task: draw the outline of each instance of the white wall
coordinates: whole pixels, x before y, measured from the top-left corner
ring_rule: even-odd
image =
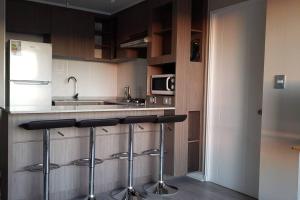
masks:
[[[132,93],[132,97],[144,97],[146,96],[147,88],[147,60],[145,59],[138,59],[136,60],[124,63],[118,65],[118,93],[117,91],[118,96],[124,96],[124,87],[126,86],[130,86],[131,88]]]
[[[296,200],[298,188],[299,158],[298,153],[291,150],[292,145],[300,145],[300,50],[300,0],[267,0],[267,22],[266,35],[265,58],[264,86],[263,101],[262,135],[261,148],[260,179],[260,185],[259,200]],[[275,74],[283,74],[287,75],[287,86],[285,90],[273,90],[274,78]]]
[[[117,74],[118,69],[116,64],[112,64],[92,62],[88,62],[68,60],[58,59],[53,59],[52,85],[52,96],[57,97],[68,97],[74,95],[74,84],[72,80],[69,84],[66,79],[70,76],[75,76],[78,81],[78,88],[79,96],[88,97],[113,97],[117,96]]]

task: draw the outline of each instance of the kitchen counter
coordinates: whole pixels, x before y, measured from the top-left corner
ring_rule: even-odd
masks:
[[[134,111],[156,111],[171,110],[175,110],[175,107],[170,105],[154,104],[139,105],[131,103],[124,102],[121,98],[117,98],[89,97],[82,97],[77,100],[79,102],[92,102],[91,105],[74,105],[70,104],[54,106],[43,107],[39,106],[17,106],[9,107],[5,110],[10,114],[36,114],[59,113],[74,113],[95,112],[111,112]],[[74,101],[74,100],[67,98],[54,98],[53,101]],[[104,101],[110,104],[99,105],[93,104],[93,102],[99,102]]]
[[[57,113],[72,113],[91,112],[105,112],[126,111],[145,111],[166,110],[175,110],[175,107],[171,106],[161,105],[146,105],[142,106],[130,105],[82,105],[78,106],[52,106],[48,107],[30,106],[24,106],[10,107],[5,110],[10,114],[36,114]]]

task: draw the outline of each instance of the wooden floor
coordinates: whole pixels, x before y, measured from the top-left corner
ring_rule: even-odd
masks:
[[[168,183],[172,184],[178,187],[179,188],[179,192],[175,195],[167,197],[162,198],[160,197],[154,197],[152,196],[147,198],[147,200],[162,200],[166,199],[181,200],[256,200],[256,199],[243,195],[242,194],[223,187],[217,185],[209,182],[202,182],[186,177],[180,177],[182,178],[177,178],[169,181]],[[98,199],[112,200],[112,198],[110,198],[108,194],[101,194]],[[141,187],[137,187],[137,190],[141,191]]]

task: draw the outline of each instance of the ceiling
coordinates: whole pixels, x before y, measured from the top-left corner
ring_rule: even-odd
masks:
[[[145,0],[29,0],[31,1],[43,3],[60,6],[66,7],[68,1],[68,7],[97,13],[103,14],[110,15],[114,14],[120,11],[130,7],[143,1]]]

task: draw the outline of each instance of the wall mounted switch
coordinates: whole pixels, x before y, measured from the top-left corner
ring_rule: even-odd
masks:
[[[286,85],[286,76],[284,75],[275,75],[275,79],[274,88],[277,89],[285,89]]]

